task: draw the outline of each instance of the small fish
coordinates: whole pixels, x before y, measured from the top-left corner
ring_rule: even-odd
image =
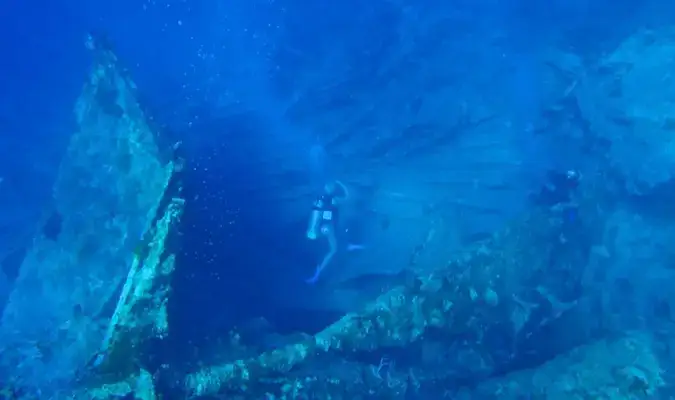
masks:
[[[405,269],[397,273],[372,273],[360,275],[343,281],[337,284],[335,288],[338,289],[346,289],[357,290],[369,293],[383,293],[397,286],[406,285],[414,275],[412,271]]]
[[[346,250],[350,252],[353,251],[362,250],[366,248],[364,245],[356,244],[348,244],[346,248]]]

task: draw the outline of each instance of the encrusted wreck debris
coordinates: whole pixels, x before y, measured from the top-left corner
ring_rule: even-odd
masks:
[[[160,211],[160,217],[146,234],[151,237],[142,245],[147,247],[147,251],[140,250],[136,253],[121,293],[114,313],[108,326],[101,348],[94,361],[98,373],[107,372],[113,374],[118,374],[135,369],[139,350],[144,348],[143,344],[154,338],[163,339],[168,333],[168,324],[167,303],[170,290],[169,279],[175,268],[175,255],[169,253],[167,246],[170,235],[175,223],[180,217],[184,203],[183,199],[173,197],[168,205]]]
[[[590,179],[584,181],[574,204],[539,207],[426,276],[411,276],[404,284],[383,295],[358,313],[350,313],[315,336],[259,355],[201,369],[183,377],[181,390],[193,398],[262,399],[355,399],[372,398],[403,399],[419,396],[516,399],[526,395],[535,398],[651,398],[663,384],[658,356],[651,338],[640,334],[575,347],[589,338],[586,326],[570,324],[565,331],[559,327],[577,314],[583,295],[580,290],[594,248],[593,233],[602,231],[602,190]],[[157,140],[134,96],[134,85],[120,70],[113,52],[92,38],[89,44],[95,55],[95,65],[75,109],[80,130],[73,136],[54,191],[60,229],[56,234],[37,238],[26,259],[2,322],[2,367],[14,367],[21,380],[12,384],[61,392],[76,379],[80,385],[71,396],[76,399],[102,399],[124,397],[155,399],[161,396],[156,387],[157,372],[148,361],[150,348],[169,333],[167,313],[171,275],[176,267],[170,243],[184,206],[176,178],[181,166],[177,160],[162,158]],[[569,340],[546,353],[538,345],[558,332],[563,332]],[[48,297],[39,310],[30,307],[37,294]],[[494,376],[519,369],[501,379]]]
[[[573,400],[590,399],[652,399],[664,384],[662,368],[655,348],[659,345],[649,336],[638,332],[620,338],[602,340],[573,350],[535,369],[516,372],[501,378],[487,381],[478,385],[475,389],[456,394],[454,398],[459,400],[470,399],[494,399],[515,400],[524,398]]]
[[[153,340],[164,339],[168,332],[167,302],[170,291],[170,278],[175,268],[175,256],[168,247],[177,222],[183,211],[184,201],[181,197],[177,177],[182,167],[181,161],[176,159],[160,160],[159,153],[155,153],[156,160],[162,162],[161,186],[154,207],[148,210],[146,221],[135,247],[131,249],[132,260],[118,295],[114,311],[108,323],[98,351],[90,362],[87,380],[107,383],[101,386],[87,389],[81,395],[90,398],[108,398],[113,395],[133,393],[136,398],[155,399],[153,379],[148,372],[140,368]],[[133,104],[133,115],[126,111],[121,115],[135,118],[148,140],[156,138],[134,97],[134,84],[121,74],[114,55],[108,48],[94,48],[99,62],[95,70],[102,71],[101,79],[117,79],[127,90],[129,103]],[[114,384],[109,381],[117,379],[125,379]]]
[[[93,386],[90,388],[75,392],[71,397],[72,400],[104,400],[120,398],[124,398],[130,396],[137,400],[154,400],[158,398],[154,385],[153,376],[147,371],[142,369],[137,373],[135,373],[120,381],[112,383],[106,383],[99,386]]]
[[[537,209],[429,276],[418,277],[382,296],[360,313],[349,314],[311,339],[248,359],[206,368],[188,375],[185,382],[188,392],[195,397],[210,395],[225,395],[233,399],[246,398],[308,399],[313,398],[355,399],[366,393],[389,398],[401,398],[411,392],[438,394],[463,382],[486,378],[497,371],[507,369],[522,348],[542,337],[541,331],[576,304],[576,292],[590,248],[584,241],[583,227],[565,217],[567,209]],[[399,361],[394,369],[392,361]]]
[[[137,364],[147,341],[166,332],[166,296],[169,288],[168,277],[173,269],[173,257],[167,254],[165,246],[173,223],[180,215],[183,201],[174,197],[176,161],[164,156],[136,98],[134,85],[118,66],[115,54],[101,41],[91,35],[86,43],[94,55],[94,65],[75,106],[77,129],[72,135],[53,190],[55,215],[60,226],[50,234],[36,237],[22,264],[20,273],[4,314],[0,331],[1,364],[13,378],[12,385],[27,393],[40,392],[42,396],[58,396],[71,389],[74,382],[92,367],[98,367],[101,372],[122,374],[121,379],[140,374]]]
[[[675,144],[672,133],[675,126],[671,105],[675,100],[675,79],[671,72],[675,66],[674,30],[672,26],[665,26],[654,30],[641,29],[628,36],[597,61],[593,67],[575,73],[579,84],[570,92],[589,129],[602,140],[612,145],[607,147],[608,163],[624,178],[627,192],[637,195],[645,194],[672,180],[675,176]]]

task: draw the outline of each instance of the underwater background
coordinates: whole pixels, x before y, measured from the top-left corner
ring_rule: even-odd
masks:
[[[663,1],[495,0],[456,1],[388,0],[327,2],[307,0],[62,2],[6,1],[0,8],[0,305],[0,398],[225,398],[229,399],[664,398],[672,396],[675,247],[675,6]],[[107,354],[106,341],[137,259],[149,260],[161,218],[149,212],[154,195],[160,209],[175,197],[185,201],[166,246],[174,256],[165,311],[169,334],[123,354],[130,369],[95,371]],[[161,171],[115,156],[126,128],[85,116],[97,109],[115,121],[147,120],[157,151],[146,157],[174,167],[176,176],[159,189]],[[341,181],[349,193],[335,226],[337,252],[315,282],[307,282],[329,250],[328,240],[307,238],[308,221],[328,182]],[[295,344],[314,349],[344,315],[361,320],[343,332],[377,332],[377,338],[343,339],[353,349],[289,369],[265,367]],[[504,383],[563,379],[552,366],[583,359],[587,347],[592,354],[625,354],[596,384],[583,365],[574,367],[577,389],[548,394],[534,385]],[[149,372],[156,397],[141,396],[138,384],[126,393],[91,394],[88,390],[102,381],[125,381],[135,367]],[[219,385],[231,378],[190,375],[208,366],[262,359],[250,381]],[[116,88],[86,96],[113,64],[141,110],[136,113]],[[123,242],[113,251],[110,237],[89,232],[74,256],[67,251],[89,229],[120,227]],[[362,386],[310,387],[307,376],[357,382]],[[411,307],[382,306],[382,297],[398,290]],[[113,199],[118,192],[138,206],[133,213]],[[504,270],[486,268],[485,254],[499,258]],[[375,308],[381,331],[363,322]],[[355,379],[344,372],[360,368],[369,377]],[[93,50],[84,45],[88,35],[97,39]],[[89,158],[78,146],[98,149]],[[148,145],[137,137],[129,147]]]

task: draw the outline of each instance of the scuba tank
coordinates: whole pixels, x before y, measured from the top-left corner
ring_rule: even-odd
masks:
[[[311,240],[315,240],[318,236],[318,231],[321,222],[324,204],[323,195],[315,200],[313,209],[310,215],[309,224],[307,232],[307,238]]]
[[[334,214],[336,211],[336,200],[343,200],[349,197],[348,191],[345,185],[339,181],[335,181],[334,185],[340,186],[344,192],[343,197],[339,198],[334,197],[335,189],[325,189],[325,193],[317,198],[314,203],[310,217],[308,229],[306,235],[308,239],[315,240],[318,236],[322,221],[333,222]]]

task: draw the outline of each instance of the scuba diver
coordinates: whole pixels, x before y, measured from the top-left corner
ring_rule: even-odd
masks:
[[[546,177],[546,181],[543,187],[536,193],[530,196],[534,204],[542,206],[551,207],[558,205],[566,204],[570,202],[579,184],[582,177],[580,172],[576,170],[569,170],[565,171],[549,171]]]
[[[531,199],[535,205],[547,208],[557,213],[562,219],[560,239],[566,242],[570,240],[582,240],[584,225],[579,217],[579,207],[575,200],[576,194],[582,179],[582,174],[577,170],[572,169],[565,171],[549,171],[544,186],[536,193],[531,196]]]
[[[336,180],[325,184],[323,193],[314,201],[308,228],[306,235],[308,239],[315,240],[320,236],[325,237],[329,245],[329,251],[324,257],[322,261],[316,268],[314,275],[306,281],[312,284],[317,282],[321,273],[330,262],[338,250],[338,246],[336,234],[337,225],[339,220],[339,205],[349,198],[349,193],[347,187],[341,182]],[[350,246],[350,250],[355,249]]]

